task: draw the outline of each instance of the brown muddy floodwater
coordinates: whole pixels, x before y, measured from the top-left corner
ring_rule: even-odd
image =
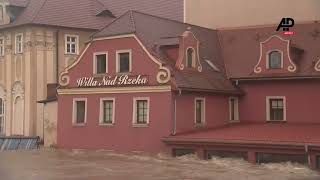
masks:
[[[38,150],[40,151],[17,152],[0,152],[0,180],[319,180],[320,176],[317,172],[313,171],[302,165],[288,163],[278,164],[252,165],[244,161],[236,159],[227,159],[215,158],[209,161],[205,161],[199,160],[193,156],[186,156],[178,158],[173,158],[162,155],[153,157],[138,155],[123,155],[103,151],[91,152],[75,150],[71,152],[54,150]]]

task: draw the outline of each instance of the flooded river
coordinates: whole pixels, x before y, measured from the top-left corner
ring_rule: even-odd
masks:
[[[101,151],[94,152],[76,151],[38,150],[40,151],[18,152],[0,152],[0,180],[319,180],[320,176],[317,172],[313,171],[302,165],[288,163],[278,164],[252,165],[242,160],[214,158],[209,161],[198,160],[195,156],[186,156],[178,158],[173,158],[162,155],[153,157],[138,155],[124,155]]]

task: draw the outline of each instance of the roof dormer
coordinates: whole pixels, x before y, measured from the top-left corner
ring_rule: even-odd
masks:
[[[296,64],[295,64],[290,56],[290,40],[285,40],[282,38],[276,35],[274,35],[267,39],[267,40],[260,43],[260,57],[258,62],[254,69],[255,74],[259,74],[261,73],[265,74],[272,73],[270,74],[279,73],[291,73],[296,72],[297,68]]]
[[[193,70],[201,72],[202,71],[202,67],[200,62],[199,53],[199,41],[191,31],[185,31],[181,37],[180,36],[179,49],[179,57],[176,63],[176,67],[181,70]]]

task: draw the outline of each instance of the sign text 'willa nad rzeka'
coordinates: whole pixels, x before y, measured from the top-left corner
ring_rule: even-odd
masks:
[[[77,86],[80,87],[94,87],[113,86],[119,86],[138,85],[146,85],[148,82],[148,78],[144,76],[140,75],[135,76],[133,77],[126,75],[122,75],[120,76],[106,76],[102,78],[88,77],[83,77],[78,79],[77,82]]]

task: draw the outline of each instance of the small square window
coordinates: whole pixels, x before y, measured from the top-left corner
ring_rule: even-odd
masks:
[[[108,66],[107,57],[107,53],[102,53],[104,54],[95,54],[94,57],[94,69],[95,67],[94,72],[96,74],[105,74],[109,71],[107,70]]]
[[[132,63],[131,60],[132,59],[131,54],[131,50],[126,51],[126,50],[124,51],[118,51],[117,54],[117,72],[120,73],[130,73],[132,69],[131,68]]]
[[[74,35],[66,35],[65,38],[65,53],[68,54],[78,54],[78,48],[79,44],[77,43],[79,43],[78,36]]]
[[[73,105],[73,124],[76,125],[84,125],[86,122],[86,118],[87,112],[86,112],[87,110],[86,99],[75,99]]]

